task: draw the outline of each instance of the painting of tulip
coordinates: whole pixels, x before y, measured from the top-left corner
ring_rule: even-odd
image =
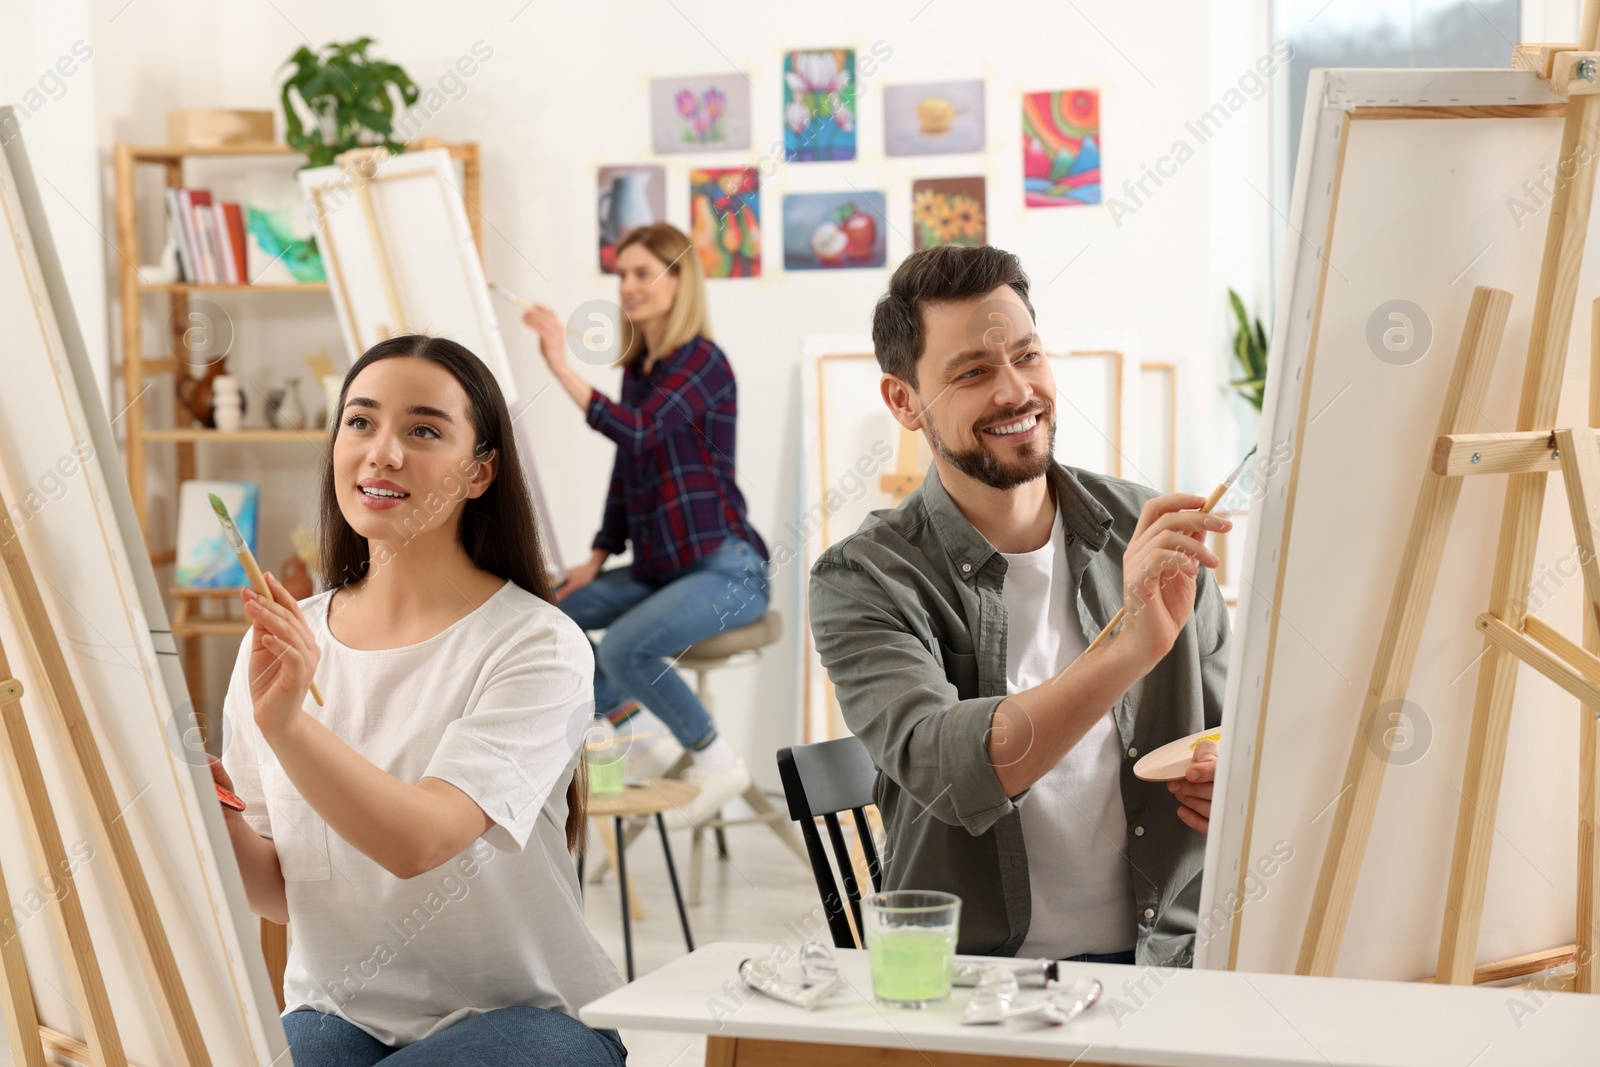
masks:
[[[846,193],[816,193],[787,195],[783,202],[784,265],[786,270],[811,270],[883,267],[886,262],[886,229],[885,198],[882,192],[853,190]]]
[[[1081,89],[1024,94],[1023,102],[1023,136],[1025,203],[1029,207],[1099,204],[1101,200],[1099,115],[1097,90]]]
[[[820,161],[853,160],[856,155],[856,94],[854,49],[843,48],[789,52],[784,59],[784,135],[785,157],[787,161]]]
[[[912,188],[914,250],[948,244],[968,246],[980,246],[986,243],[985,180],[982,176],[940,179],[929,179],[914,181]]]
[[[759,197],[759,173],[756,168],[694,169],[690,174],[690,196],[691,238],[700,257],[708,278],[744,278],[761,276],[761,239]]]
[[[749,148],[750,142],[749,80],[735,71],[729,74],[652,78],[650,90],[653,150],[657,153],[677,153]]]

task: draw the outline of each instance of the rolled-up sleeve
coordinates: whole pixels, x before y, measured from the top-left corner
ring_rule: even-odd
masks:
[[[533,639],[511,644],[490,674],[486,686],[466,713],[449,724],[423,775],[451,783],[469,796],[495,824],[482,836],[498,850],[515,853],[524,847],[551,793],[569,782],[593,711],[592,650],[575,624],[561,618],[552,630]]]
[[[936,647],[918,637],[896,611],[892,594],[866,570],[822,559],[812,569],[810,584],[810,619],[817,650],[833,684],[847,725],[865,745],[876,766],[936,819],[979,836],[1016,806],[1000,784],[987,752],[994,711],[1005,696],[963,699],[946,675]]]

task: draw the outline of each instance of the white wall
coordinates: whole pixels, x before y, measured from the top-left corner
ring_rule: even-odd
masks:
[[[799,9],[705,0],[646,5],[606,1],[473,4],[279,2],[238,6],[169,0],[94,0],[92,7],[101,160],[116,140],[163,141],[166,109],[182,106],[275,107],[278,67],[298,45],[370,35],[426,89],[479,40],[494,54],[420,132],[482,143],[489,277],[562,311],[615,290],[595,265],[594,181],[601,164],[651,161],[646,92],[651,75],[741,69],[752,80],[753,150],[667,158],[669,219],[687,226],[687,170],[694,162],[728,166],[756,162],[780,136],[781,62],[789,47],[854,45],[862,55],[880,40],[893,54],[864,86],[855,163],[777,164],[763,183],[764,278],[711,282],[713,325],[740,378],[742,411],[737,461],[754,522],[771,540],[798,514],[799,362],[803,335],[864,333],[888,270],[788,274],[781,269],[781,198],[785,192],[861,188],[888,192],[890,266],[910,252],[910,183],[915,176],[986,174],[990,240],[1019,254],[1033,278],[1037,315],[1052,330],[1131,330],[1141,337],[1146,358],[1172,358],[1182,365],[1184,399],[1180,483],[1206,486],[1231,464],[1246,429],[1220,383],[1227,373],[1225,288],[1264,296],[1267,207],[1242,178],[1267,191],[1265,100],[1246,101],[1220,132],[1117,225],[1108,206],[1024,210],[1020,190],[1020,93],[1083,86],[1101,90],[1105,195],[1123,197],[1122,184],[1170,153],[1186,131],[1267,49],[1263,3],[998,2],[976,7],[944,0],[867,4],[822,0]],[[540,467],[565,556],[582,556],[599,517],[612,446],[588,430],[564,392],[552,387],[529,411]],[[986,79],[989,150],[981,156],[883,158],[880,90],[888,84],[965,76]],[[226,303],[237,334],[235,371],[262,380],[300,371],[300,354],[323,345],[338,353],[338,331],[325,297],[249,295]],[[775,782],[771,751],[789,740],[800,686],[791,644],[750,670],[725,672],[716,689],[721,718],[762,778]],[[287,555],[286,526],[311,518],[310,456],[256,452],[233,456],[231,471],[264,480],[268,563]],[[524,393],[531,397],[549,381],[531,336],[508,315],[503,322]],[[774,604],[796,634],[803,576],[795,566],[779,575]],[[226,189],[241,165],[230,163],[191,176]],[[219,680],[232,652],[214,641],[212,677]],[[290,172],[273,164],[250,180],[255,189]],[[618,373],[596,368],[594,383],[614,393]],[[151,176],[146,227],[160,226]]]

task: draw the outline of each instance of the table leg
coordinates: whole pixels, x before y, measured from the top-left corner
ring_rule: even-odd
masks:
[[[655,816],[662,843],[670,881],[684,934],[687,947],[690,952],[695,951],[683,898],[680,889],[663,815],[658,811]]]
[[[629,982],[633,982],[635,975],[631,929],[631,922],[627,891],[629,884],[626,871],[625,848],[618,847],[615,854],[621,903],[623,934],[625,947],[626,977]],[[616,839],[620,844],[623,834],[623,819],[617,816],[614,820]]]

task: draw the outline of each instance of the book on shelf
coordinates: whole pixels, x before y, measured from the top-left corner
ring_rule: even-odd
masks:
[[[183,187],[167,190],[166,195],[170,231],[177,248],[180,267],[184,282],[203,285],[237,285],[249,283],[248,263],[243,211],[239,204],[214,200],[209,190]]]

